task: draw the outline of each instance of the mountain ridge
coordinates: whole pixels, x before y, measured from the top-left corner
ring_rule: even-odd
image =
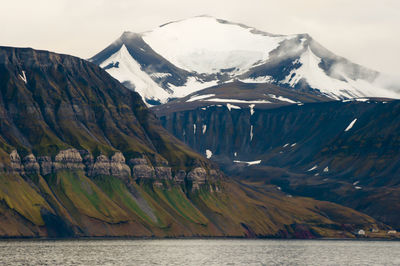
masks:
[[[257,30],[251,27],[206,16],[201,16],[173,22],[153,30],[142,33],[125,33],[111,45],[89,60],[100,65],[124,44],[132,57],[138,62],[143,72],[147,73],[164,92],[160,92],[155,95],[140,93],[149,104],[165,103],[174,98],[180,98],[199,90],[238,79],[244,79],[251,83],[268,83],[299,91],[304,91],[320,95],[324,95],[335,100],[362,97],[378,97],[399,98],[400,86],[389,86],[380,73],[350,62],[346,59],[332,53],[317,42],[309,34],[277,35],[271,34]],[[129,82],[134,83],[137,74],[133,71],[129,77],[120,78],[121,82]],[[139,90],[146,91],[146,86],[142,86]],[[120,70],[116,67],[112,72],[116,73]],[[131,90],[135,88],[126,84]]]

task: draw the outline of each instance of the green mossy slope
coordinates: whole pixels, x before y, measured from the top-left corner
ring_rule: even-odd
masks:
[[[56,226],[60,227],[71,236],[77,237],[84,236],[155,236],[160,237],[205,236],[268,237],[297,237],[301,238],[324,237],[353,237],[350,231],[359,228],[367,229],[381,227],[372,218],[348,208],[326,202],[322,202],[307,198],[290,198],[282,193],[261,193],[252,188],[227,180],[211,189],[204,185],[200,190],[187,193],[183,187],[172,182],[166,182],[161,186],[150,181],[142,182],[130,180],[129,184],[111,176],[101,176],[91,179],[85,176],[82,171],[63,171],[43,177],[39,176],[29,179],[25,179],[17,175],[0,175],[1,188],[0,192],[1,206],[0,210],[4,217],[0,221],[0,236],[5,237],[60,236],[61,232]],[[7,220],[14,219],[17,230],[9,230]],[[348,228],[343,230],[345,224]]]

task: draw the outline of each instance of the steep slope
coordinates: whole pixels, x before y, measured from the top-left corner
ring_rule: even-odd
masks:
[[[0,85],[2,89],[1,106],[2,122],[0,129],[4,149],[10,150],[8,144],[18,149],[22,156],[34,153],[40,156],[45,155],[55,156],[59,150],[73,147],[79,150],[84,150],[96,156],[100,154],[111,155],[118,151],[127,156],[127,160],[143,155],[153,163],[164,160],[175,162],[177,166],[189,166],[196,161],[200,164],[209,164],[198,155],[185,147],[174,138],[164,137],[166,133],[152,113],[148,111],[138,94],[126,89],[118,82],[99,68],[83,60],[72,57],[28,49],[16,49],[3,47],[0,54],[1,66],[0,73],[2,77]],[[170,153],[166,150],[166,146],[176,149],[176,154]]]
[[[362,97],[379,97],[400,98],[400,84],[390,84],[387,76],[353,63],[328,51],[307,34],[287,35],[276,35],[260,31],[254,28],[206,16],[201,16],[165,24],[153,30],[139,34],[125,32],[118,40],[89,60],[103,67],[111,74],[130,88],[136,90],[150,104],[165,103],[171,99],[183,97],[199,90],[238,79],[246,83],[268,83],[298,91],[302,91],[335,99],[344,99]],[[134,82],[143,78],[146,73],[158,86],[145,82],[133,87]],[[140,70],[131,71],[128,76],[125,67],[119,67],[119,63],[123,64],[132,60],[130,69],[140,65]],[[124,58],[115,58],[115,54],[125,54]]]
[[[170,108],[158,107],[153,108],[160,117],[163,124],[170,132],[196,150],[220,164],[227,173],[262,184],[276,184],[288,193],[312,197],[322,200],[334,201],[357,209],[399,229],[399,219],[400,163],[400,140],[398,135],[400,122],[400,104],[399,100],[369,99],[354,101],[306,102],[302,104],[255,104],[254,106],[238,103],[215,105],[205,103],[203,99],[195,109],[181,103],[174,107],[174,102],[169,103]],[[292,99],[298,99],[299,95],[291,95]]]
[[[301,106],[305,103],[326,102],[330,102],[333,100],[324,96],[298,91],[293,91],[289,89],[270,84],[262,84],[260,83],[250,84],[238,81],[222,84],[198,91],[187,96],[168,102],[168,103],[152,107],[151,110],[160,116],[179,111],[199,109],[205,110],[211,107],[225,107],[229,110],[233,109],[242,110],[246,113],[254,113],[254,109],[274,109],[282,106],[295,105]]]
[[[336,204],[304,198],[291,198],[275,189],[267,193],[235,182],[223,176],[214,164],[192,150],[166,132],[155,117],[145,106],[138,94],[127,89],[98,66],[75,57],[30,49],[0,47],[0,233],[0,237],[85,236],[231,236],[252,237],[257,236],[309,238],[316,237],[354,237],[354,229],[388,228],[368,216]]]

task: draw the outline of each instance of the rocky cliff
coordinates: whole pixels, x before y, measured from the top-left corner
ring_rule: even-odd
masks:
[[[400,102],[396,100],[380,99],[362,99],[358,101],[338,101],[294,104],[272,108],[269,104],[243,105],[230,109],[224,104],[208,106],[199,106],[179,110],[179,102],[175,108],[176,112],[170,112],[171,108],[160,106],[155,108],[165,128],[194,149],[219,163],[225,171],[231,175],[265,184],[275,184],[289,193],[337,202],[367,213],[380,220],[399,228],[399,211],[400,141],[398,133],[400,122]],[[174,106],[173,101],[167,105]]]
[[[89,177],[104,176],[112,176],[127,182],[129,179],[138,180],[167,180],[179,183],[185,183],[185,188],[190,183],[193,190],[198,189],[207,182],[216,182],[222,178],[222,173],[216,170],[212,169],[207,173],[206,169],[199,167],[194,168],[186,174],[185,170],[180,169],[173,173],[171,167],[158,165],[154,166],[148,163],[148,160],[144,158],[134,158],[129,161],[129,166],[125,161],[125,157],[121,152],[117,152],[109,158],[104,155],[100,155],[93,159],[93,157],[87,150],[79,151],[71,147],[70,149],[62,150],[52,158],[49,156],[43,156],[39,157],[39,163],[33,154],[29,154],[21,160],[17,150],[13,150],[10,154],[11,168],[5,173],[13,173],[23,176],[37,174],[44,176],[51,174],[55,174],[63,170],[72,171],[84,171],[85,175]],[[166,160],[161,163],[168,163]]]

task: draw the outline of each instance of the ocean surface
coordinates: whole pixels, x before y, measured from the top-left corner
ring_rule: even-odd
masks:
[[[212,240],[205,239],[193,240],[181,240],[176,240],[4,240],[0,241],[0,265],[400,265],[400,242],[390,241],[350,241],[328,240]]]

